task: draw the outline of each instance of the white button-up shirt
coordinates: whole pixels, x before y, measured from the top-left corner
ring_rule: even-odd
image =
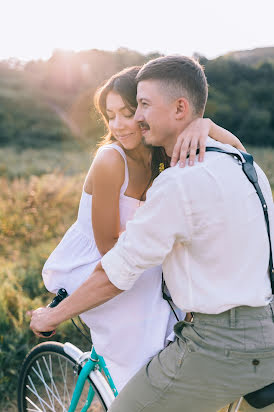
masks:
[[[175,166],[164,171],[156,178],[148,192],[145,204],[137,211],[134,219],[127,223],[126,231],[121,235],[115,247],[103,257],[101,263],[111,282],[120,289],[125,290],[130,288],[145,269],[162,264],[165,280],[175,304],[183,311],[216,314],[240,305],[257,306],[266,306],[272,298],[268,271],[269,257],[269,242],[262,207],[253,185],[249,182],[237,160],[229,155],[207,151],[204,162],[182,168]],[[260,186],[267,203],[271,229],[272,242],[274,245],[274,211],[272,195],[269,183],[263,171],[256,165]],[[208,137],[207,146],[214,146],[239,153],[229,145],[223,145]]]

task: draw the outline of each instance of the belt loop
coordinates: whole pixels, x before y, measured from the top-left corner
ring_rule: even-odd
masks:
[[[231,308],[229,312],[230,328],[235,328],[236,326],[236,308],[232,308],[232,310]]]

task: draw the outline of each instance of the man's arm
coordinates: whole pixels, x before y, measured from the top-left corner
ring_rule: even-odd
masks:
[[[53,331],[61,323],[86,311],[102,304],[121,293],[122,291],[113,285],[102,268],[101,263],[99,263],[96,267],[91,277],[84,282],[73,294],[65,299],[56,308],[40,308],[32,312],[32,317],[30,327],[36,335],[43,336],[39,332]]]
[[[167,256],[171,251],[175,242],[185,243],[190,241],[192,234],[192,214],[191,205],[184,191],[184,182],[192,168],[183,169],[179,169],[170,168],[162,173],[156,178],[147,194],[147,199],[144,205],[138,209],[134,218],[127,223],[126,230],[120,237],[118,243],[102,258],[101,262],[102,266],[110,280],[117,288],[124,290],[130,289],[142,273],[147,269],[162,264]]]
[[[138,278],[146,269],[161,264],[170,252],[176,240],[183,242],[190,240],[192,231],[190,206],[181,185],[177,185],[175,169],[170,169],[161,174],[154,182],[147,195],[147,199],[144,205],[138,209],[135,218],[127,224],[126,231],[122,234],[114,247],[104,256],[91,277],[78,289],[55,308],[51,309],[47,308],[39,309],[33,312],[32,317],[31,327],[36,334],[40,331],[49,331],[54,329],[62,322],[89,309],[96,307],[117,295],[124,290],[130,289]]]

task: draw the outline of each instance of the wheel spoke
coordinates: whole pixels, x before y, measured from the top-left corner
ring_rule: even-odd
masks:
[[[54,397],[62,407],[62,401],[59,393],[54,381],[53,376],[49,369],[48,365],[46,361],[45,356],[43,356],[43,359],[48,373],[51,381],[51,383],[54,388],[56,392],[56,397],[53,390],[51,391]]]
[[[29,381],[32,387],[32,388],[28,385],[27,384],[27,389],[33,393],[37,398],[38,399],[41,406],[43,410],[43,412],[47,412],[46,411],[44,407],[43,403],[45,403],[47,407],[51,407],[46,403],[47,402],[43,400],[38,393],[32,380],[30,376],[28,376]]]
[[[37,360],[36,363],[38,367],[40,373],[42,377],[43,377],[42,382],[44,385],[47,395],[52,407],[53,410],[54,408],[54,406],[50,395],[47,387],[45,384],[45,380],[41,369],[40,364]]]
[[[42,411],[39,409],[40,410],[35,409],[27,408],[27,410],[26,408],[27,412],[33,412]],[[26,399],[27,399],[27,398],[26,397]]]
[[[51,393],[53,398],[62,406],[63,406],[60,398],[60,396],[58,400],[58,398],[45,381],[44,377],[40,375],[34,367],[32,367],[32,369],[44,385],[46,391]],[[59,394],[57,390],[58,396]],[[51,401],[50,397],[49,398]],[[52,410],[54,410],[53,408]],[[53,379],[52,380],[53,382]]]
[[[60,369],[62,374],[64,385],[64,391],[63,398],[64,396],[64,401],[65,403],[66,396],[66,394],[69,402],[70,405],[71,401],[71,398],[68,390],[67,383],[67,375],[68,363],[69,362],[65,361],[65,373],[64,373],[60,357],[58,358]]]
[[[52,361],[51,363],[52,359],[50,353],[48,357],[49,358],[49,362],[51,374],[52,376]],[[53,410],[54,408],[54,397],[51,401],[53,406]],[[53,386],[51,381],[51,390],[53,394]],[[45,357],[43,357],[44,363],[45,361]]]
[[[34,409],[31,409],[27,408],[27,411],[31,411],[42,412],[42,410],[35,405],[33,401],[32,403],[32,400],[27,397],[26,396],[26,400],[32,404],[36,409],[32,410]]]

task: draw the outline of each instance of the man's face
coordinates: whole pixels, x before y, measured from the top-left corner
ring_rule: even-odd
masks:
[[[166,96],[164,92],[164,88],[158,80],[145,80],[138,83],[137,92],[137,98],[138,106],[135,115],[135,119],[139,124],[146,144],[156,146],[161,146],[166,147],[170,140],[176,133],[176,121],[174,117],[175,107],[174,102],[170,101],[171,99]]]

